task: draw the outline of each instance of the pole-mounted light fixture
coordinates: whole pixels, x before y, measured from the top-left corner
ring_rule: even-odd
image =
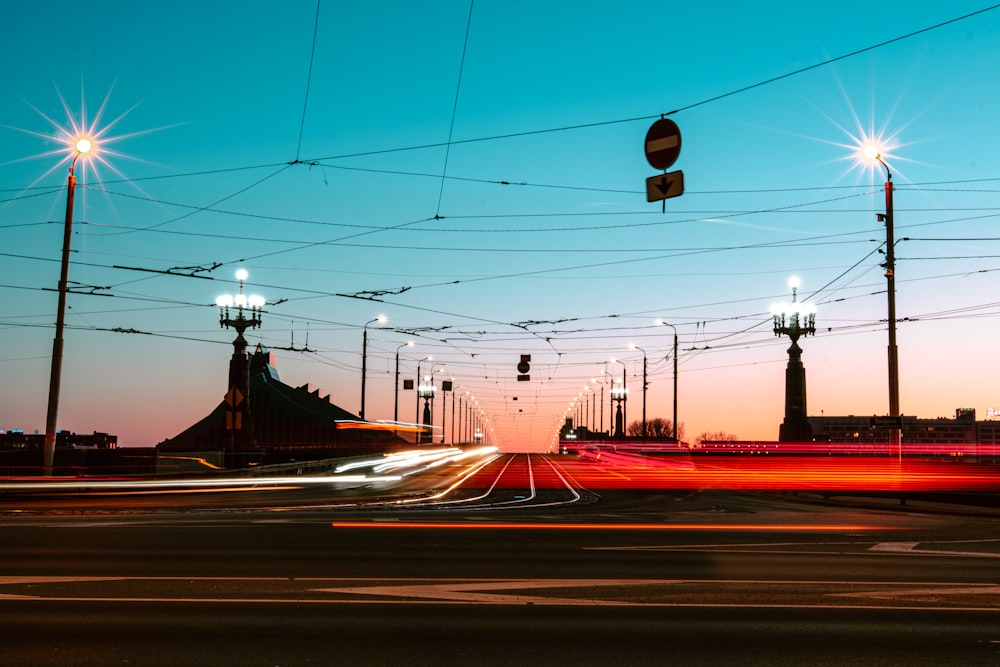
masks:
[[[76,183],[75,166],[81,156],[90,154],[95,148],[92,139],[81,137],[72,146],[73,153],[69,168],[60,275],[58,286],[58,297],[57,316],[51,361],[45,433],[43,444],[43,474],[52,475],[57,432],[58,406],[61,382],[61,372],[64,342],[65,315],[69,268]]]
[[[870,144],[863,148],[863,154],[867,159],[878,162],[886,170],[885,195],[885,214],[876,214],[879,221],[884,222],[886,229],[885,263],[883,265],[887,282],[887,296],[888,342],[887,351],[889,410],[889,417],[900,417],[899,397],[898,354],[896,335],[895,277],[893,184],[891,170],[884,160],[880,148]],[[893,427],[890,431],[890,453],[901,456],[900,439],[900,430]]]

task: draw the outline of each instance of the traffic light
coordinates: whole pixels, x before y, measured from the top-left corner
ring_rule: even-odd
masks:
[[[526,381],[530,380],[530,374],[529,376],[531,356],[523,353],[520,357],[520,361],[517,366],[518,375],[517,378],[518,381]]]

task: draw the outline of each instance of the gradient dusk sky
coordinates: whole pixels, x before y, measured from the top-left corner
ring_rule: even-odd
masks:
[[[629,421],[641,418],[642,347],[648,363],[647,416],[671,417],[673,330],[655,321],[672,323],[679,337],[678,410],[689,441],[705,431],[724,431],[746,439],[776,439],[783,414],[787,338],[774,337],[769,307],[790,297],[788,277],[801,278],[799,297],[817,308],[817,335],[803,339],[810,415],[887,414],[886,305],[883,168],[857,159],[862,143],[878,140],[894,177],[900,410],[921,417],[953,416],[956,408],[975,408],[981,420],[1000,408],[999,363],[990,346],[1000,335],[1000,6],[984,2],[718,2],[449,0],[419,2],[79,1],[2,2],[0,105],[0,373],[0,428],[44,432],[70,145],[76,126],[91,130],[97,151],[79,160],[59,429],[114,432],[123,446],[152,446],[209,414],[225,393],[233,331],[219,328],[216,296],[236,290],[235,270],[248,270],[247,289],[267,298],[262,327],[246,337],[275,351],[282,381],[294,386],[309,384],[352,413],[360,409],[362,326],[382,313],[388,322],[368,324],[367,417],[391,420],[397,350],[403,379],[431,371],[477,401],[490,423],[492,441],[508,452],[549,449],[574,398],[601,404],[608,429],[608,373],[627,376]],[[664,113],[680,127],[686,193],[662,204],[646,202],[645,131]],[[402,420],[416,416],[413,390],[400,395]],[[516,381],[520,354],[531,354],[530,382]]]

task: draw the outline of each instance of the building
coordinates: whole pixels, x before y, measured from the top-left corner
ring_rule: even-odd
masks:
[[[63,430],[57,431],[56,442],[56,449],[117,449],[117,436],[95,431],[92,435],[78,434],[70,431]],[[44,445],[44,434],[36,432],[32,433],[27,433],[19,429],[6,430],[0,429],[0,451],[27,450],[42,450]]]
[[[247,405],[240,420],[233,419],[232,395],[227,393],[208,415],[177,435],[158,444],[156,449],[161,452],[228,452],[227,466],[262,463],[279,463],[291,459],[330,458],[403,448],[409,444],[386,426],[364,422],[357,416],[337,406],[326,396],[306,385],[293,387],[282,382],[279,377],[274,354],[259,345],[248,360],[248,376],[245,390]],[[240,430],[252,432],[252,439],[240,437]]]

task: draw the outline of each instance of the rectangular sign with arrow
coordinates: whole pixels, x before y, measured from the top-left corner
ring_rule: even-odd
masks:
[[[647,201],[652,202],[679,196],[683,194],[684,188],[683,171],[678,170],[674,172],[669,172],[657,175],[646,179]]]

